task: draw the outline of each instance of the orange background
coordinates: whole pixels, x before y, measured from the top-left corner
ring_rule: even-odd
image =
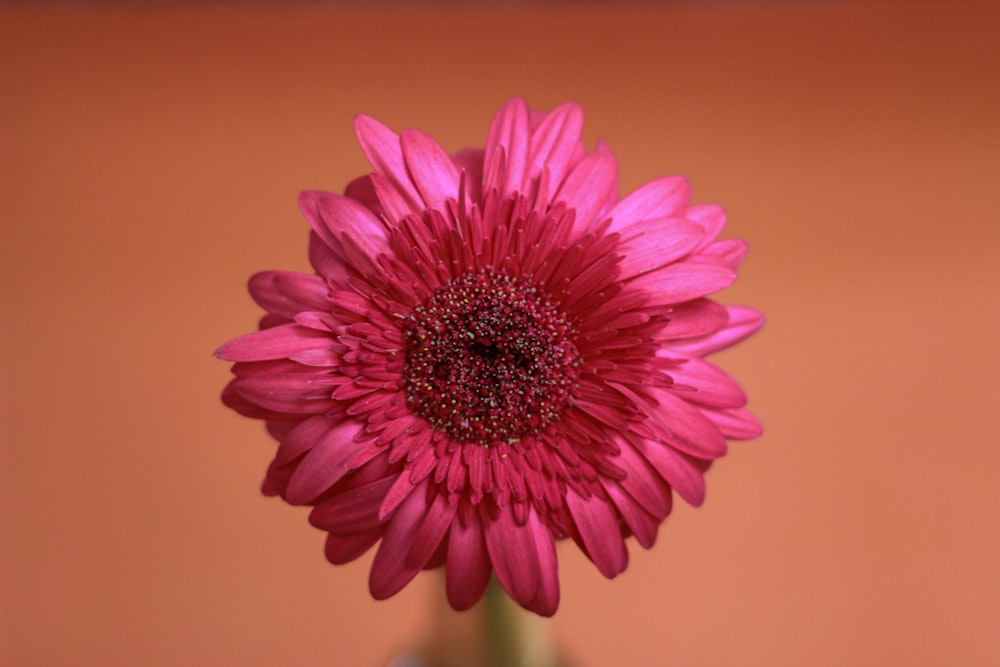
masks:
[[[729,234],[750,240],[752,251],[740,281],[721,298],[760,306],[770,318],[763,334],[719,359],[746,387],[767,431],[761,441],[739,444],[709,475],[709,499],[699,511],[679,505],[650,553],[634,546],[626,574],[606,582],[571,544],[560,549],[563,601],[551,628],[567,652],[583,667],[654,664],[695,666],[996,665],[1000,659],[1000,430],[997,425],[1000,323],[1000,12],[996,3],[843,3],[804,2],[430,8],[303,6],[5,9],[0,16],[3,422],[0,466],[0,665],[374,665],[419,639],[444,595],[438,578],[425,574],[392,601],[374,602],[367,596],[368,557],[339,569],[324,562],[321,533],[306,524],[306,512],[257,495],[273,446],[259,425],[224,409],[217,400],[229,369],[210,354],[222,341],[253,328],[259,313],[244,291],[245,278],[261,268],[306,269],[306,225],[294,205],[299,189],[337,189],[368,168],[351,134],[352,115],[366,112],[396,128],[420,127],[450,150],[483,143],[490,116],[507,96],[523,95],[538,109],[578,100],[587,112],[586,141],[607,138],[620,161],[623,191],[667,172],[690,176],[697,201],[721,202],[730,212]]]

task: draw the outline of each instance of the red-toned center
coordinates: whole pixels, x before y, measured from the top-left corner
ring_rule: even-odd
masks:
[[[407,314],[404,329],[407,345],[405,383],[408,399],[414,412],[458,441],[485,444],[507,442],[536,431],[557,419],[576,381],[579,354],[572,341],[573,329],[564,315],[535,287],[498,271],[488,270],[461,276],[440,287],[424,305]]]

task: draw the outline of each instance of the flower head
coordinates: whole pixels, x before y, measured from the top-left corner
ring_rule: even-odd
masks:
[[[616,161],[603,143],[589,153],[581,143],[582,111],[570,103],[547,113],[531,112],[516,98],[497,112],[484,147],[449,155],[429,137],[413,129],[397,134],[369,117],[357,117],[355,131],[374,172],[349,184],[344,194],[304,192],[298,202],[311,227],[309,254],[315,275],[270,270],[251,277],[249,292],[266,313],[258,330],[221,346],[217,355],[235,364],[223,401],[243,415],[264,420],[279,446],[264,483],[264,492],[313,508],[309,521],[327,533],[326,556],[333,564],[351,561],[379,543],[369,577],[372,596],[385,599],[402,589],[422,569],[445,566],[448,600],[458,610],[479,600],[493,572],[513,600],[542,615],[554,614],[560,600],[555,541],[569,536],[606,577],[615,577],[627,566],[626,537],[649,549],[671,508],[673,492],[696,507],[705,499],[704,473],[732,439],[750,439],[761,433],[738,384],[703,357],[748,337],[763,321],[755,309],[722,306],[706,297],[732,283],[747,248],[741,240],[717,240],[726,219],[717,205],[689,205],[689,183],[675,175],[654,180],[620,200],[617,193]]]

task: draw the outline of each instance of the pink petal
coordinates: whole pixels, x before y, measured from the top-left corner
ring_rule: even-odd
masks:
[[[352,180],[345,188],[343,195],[360,203],[377,215],[381,213],[381,204],[375,192],[370,174]]]
[[[378,509],[382,497],[394,481],[391,476],[358,486],[319,502],[309,515],[309,520],[312,525],[328,532],[348,534],[370,529],[385,523],[378,515]]]
[[[452,607],[460,611],[471,608],[482,596],[488,583],[492,569],[483,534],[478,518],[474,518],[464,527],[460,522],[454,521],[449,536],[447,562],[445,570],[447,597]]]
[[[409,495],[390,520],[372,564],[369,579],[370,594],[376,599],[386,599],[396,594],[419,573],[421,567],[414,567],[407,562],[407,554],[428,510],[426,499],[426,483],[415,492]]]
[[[679,176],[665,176],[645,184],[619,201],[609,214],[612,220],[608,233],[621,231],[631,225],[644,220],[659,219],[683,215],[690,197],[690,186],[687,180]]]
[[[335,194],[316,191],[307,191],[300,194],[300,205],[304,212],[314,207],[319,215],[309,221],[315,232],[333,249],[341,249],[344,245],[343,236],[348,236],[371,260],[388,249],[386,228],[371,211],[355,200]]]
[[[755,309],[741,306],[727,306],[728,322],[723,328],[713,333],[690,339],[671,342],[670,348],[691,356],[704,356],[729,347],[747,338],[760,329],[763,323],[763,315]]]
[[[510,504],[499,510],[497,518],[487,524],[484,530],[487,548],[498,579],[503,587],[514,600],[523,605],[528,604],[536,596],[539,584],[539,564],[532,531],[528,526],[519,526],[515,523]]]
[[[746,404],[747,398],[741,387],[726,373],[712,364],[697,357],[691,357],[678,366],[669,369],[668,373],[678,385],[695,388],[696,391],[681,389],[676,390],[677,396],[687,401],[711,407],[722,408],[740,407]],[[658,350],[657,356],[665,358],[678,358],[671,348]]]
[[[412,212],[419,213],[423,210],[421,199],[414,186],[407,171],[399,136],[380,122],[367,116],[360,115],[355,118],[355,132],[362,149],[376,173],[388,177],[410,207]]]
[[[748,249],[747,243],[739,239],[727,239],[715,242],[700,252],[708,256],[715,257],[723,261],[726,265],[735,270],[740,266],[746,257]]]
[[[706,489],[704,477],[705,462],[678,451],[669,445],[649,440],[641,440],[637,446],[642,454],[685,501],[694,507],[698,507],[704,502]]]
[[[672,307],[668,315],[669,323],[658,335],[662,340],[667,340],[696,337],[716,332],[726,325],[729,317],[728,312],[722,305],[708,299],[697,299],[681,303]]]
[[[285,324],[241,336],[226,343],[215,352],[216,356],[227,361],[260,361],[287,358],[302,351],[329,347],[333,342],[329,336],[297,324]]]
[[[555,195],[552,201],[562,201],[570,208],[575,210],[574,230],[580,234],[592,225],[598,212],[604,205],[617,183],[617,161],[608,153],[595,153],[583,159],[575,166]]]
[[[666,518],[671,509],[670,494],[670,489],[664,485],[661,478],[635,450],[630,444],[624,442],[620,444],[620,456],[614,461],[626,471],[627,477],[620,482],[621,487],[627,491],[643,508],[651,514],[661,519]]]
[[[710,245],[721,233],[726,223],[726,214],[722,208],[713,204],[703,204],[689,207],[684,214],[686,218],[699,224],[704,229],[704,239],[695,252],[700,251]]]
[[[626,279],[663,268],[690,253],[701,242],[703,231],[698,225],[682,218],[666,218],[640,221],[622,230],[622,244],[625,250],[625,256],[619,265],[621,270],[620,279]]]
[[[290,504],[305,504],[310,503],[344,477],[350,470],[346,464],[362,445],[354,440],[361,431],[364,424],[350,420],[335,423],[319,443],[313,447],[298,465],[289,482],[285,498]]]
[[[536,512],[532,510],[525,525],[531,532],[538,558],[539,578],[537,592],[526,608],[542,616],[549,617],[555,613],[559,605],[560,595],[557,555],[554,538],[551,531],[538,516]]]
[[[531,138],[528,172],[529,178],[538,178],[543,170],[547,170],[554,187],[558,188],[566,176],[571,166],[571,161],[579,145],[583,122],[583,113],[579,106],[570,103],[562,105],[547,115]]]
[[[412,545],[406,557],[408,567],[423,568],[433,555],[453,522],[457,508],[457,503],[449,502],[447,494],[441,492],[430,506],[412,541]]]
[[[325,556],[332,564],[339,565],[349,563],[367,552],[383,534],[383,527],[377,527],[369,530],[348,535],[332,534],[327,537],[325,548]]]
[[[674,304],[705,296],[729,286],[736,280],[736,274],[731,270],[720,266],[682,261],[641,275],[630,282],[630,286],[649,291],[650,297],[647,306]]]
[[[310,368],[308,373],[284,373],[261,375],[251,375],[239,378],[233,384],[233,389],[243,398],[260,407],[280,413],[284,412],[290,415],[310,415],[330,409],[334,402],[329,399],[304,398],[313,395],[320,388],[316,383],[317,376]]]
[[[339,255],[323,241],[315,231],[309,231],[308,256],[310,264],[318,274],[324,278],[341,281],[345,280],[348,274],[347,266]]]
[[[628,554],[623,540],[616,513],[607,502],[594,496],[584,499],[573,491],[568,491],[565,501],[589,556],[602,574],[608,578],[613,578],[624,571],[628,563]]]
[[[310,417],[298,423],[283,437],[275,455],[274,464],[280,466],[289,463],[303,455],[317,445],[328,432],[331,426],[331,422],[325,415],[319,414]]]
[[[604,487],[640,545],[647,549],[651,548],[655,545],[661,520],[655,517],[645,509],[627,492],[617,483],[609,480],[604,482]]]
[[[385,214],[389,220],[398,221],[414,213],[413,207],[392,183],[390,179],[380,174],[372,174],[371,179],[373,188]]]
[[[522,99],[514,98],[505,103],[496,115],[490,128],[485,151],[485,161],[483,173],[488,176],[483,188],[485,193],[496,187],[503,198],[515,191],[524,194],[526,189],[524,181],[529,147],[528,113],[526,104]]]
[[[728,409],[713,409],[705,410],[704,415],[715,424],[727,438],[738,440],[749,440],[759,437],[763,431],[761,423],[745,408],[732,408]]]
[[[427,207],[442,211],[446,211],[445,202],[449,199],[457,199],[458,194],[459,174],[451,159],[439,145],[425,134],[416,130],[406,130],[401,135],[400,141],[405,162],[411,178]]]
[[[727,452],[727,446],[724,436],[716,426],[701,410],[678,398],[668,390],[657,387],[645,387],[658,402],[658,406],[647,411],[653,422],[666,437],[672,446],[700,458],[709,459],[719,458]]]
[[[255,302],[269,312],[291,320],[299,312],[307,310],[317,310],[328,309],[330,303],[326,296],[330,289],[322,277],[289,271],[263,271],[255,274],[249,280],[248,289]]]
[[[464,185],[468,199],[476,204],[482,202],[482,193],[484,169],[484,150],[477,148],[468,148],[459,151],[451,157],[460,174],[465,173]]]

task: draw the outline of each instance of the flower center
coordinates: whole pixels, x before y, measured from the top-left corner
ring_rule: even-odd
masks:
[[[405,316],[404,331],[408,350],[404,378],[408,400],[414,412],[458,441],[485,444],[508,442],[539,430],[557,419],[576,381],[579,354],[571,338],[575,332],[564,314],[555,308],[546,296],[528,282],[516,280],[502,272],[490,269],[457,277],[439,288],[426,303]]]

